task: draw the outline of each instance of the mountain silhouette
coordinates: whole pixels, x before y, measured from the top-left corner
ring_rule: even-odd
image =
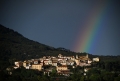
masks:
[[[39,57],[49,55],[53,56],[57,56],[58,54],[71,55],[76,55],[76,53],[75,52],[71,52],[70,50],[63,48],[62,47],[56,48],[43,44],[40,43],[29,39],[25,37],[17,32],[11,29],[5,27],[1,25],[0,26],[0,43],[1,55],[2,57],[5,56],[9,57],[11,59],[22,60],[36,58],[41,58]]]

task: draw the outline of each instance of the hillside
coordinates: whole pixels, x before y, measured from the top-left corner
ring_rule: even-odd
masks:
[[[76,53],[69,50],[61,47],[57,48],[56,48],[42,44],[35,41],[31,40],[27,38],[26,38],[17,32],[11,29],[5,27],[1,25],[0,26],[0,69],[4,69],[12,64],[13,66],[14,61],[16,61],[21,60],[21,61],[29,59],[39,58],[47,55],[48,57],[48,55],[53,56],[57,56],[58,54],[62,54],[68,56],[73,56],[77,55],[81,56],[82,55],[86,55],[86,53]],[[120,56],[101,56],[89,54],[89,58],[98,57],[99,57],[101,61],[119,61],[120,57]]]
[[[11,29],[5,27],[1,25],[0,26],[0,43],[1,55],[3,58],[3,55],[9,57],[11,59],[22,60],[34,58],[38,58],[45,55],[55,55],[55,56],[59,54],[59,53],[67,55],[76,55],[76,53],[70,51],[64,48],[56,48],[45,45],[32,40],[30,40],[26,38],[17,32]]]
[[[0,26],[0,54],[1,60],[22,60],[35,58],[39,58],[46,55],[50,55],[55,56],[59,54],[67,55],[68,56],[73,55],[71,56],[75,55],[74,56],[77,54],[78,55],[86,55],[86,53],[76,53],[64,48],[60,47],[61,48],[56,48],[49,46],[48,46],[44,44],[39,43],[35,41],[31,40],[27,38],[26,38],[17,32],[11,29],[5,27],[1,25]],[[98,56],[94,55],[89,54],[89,56],[90,58],[95,57],[96,57]],[[105,60],[107,58],[109,57],[107,57],[101,56],[101,58]],[[112,56],[110,57],[109,58],[109,59],[113,57]]]

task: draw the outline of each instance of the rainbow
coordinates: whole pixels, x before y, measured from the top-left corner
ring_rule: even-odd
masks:
[[[83,29],[80,29],[79,33],[78,34],[76,40],[75,38],[75,42],[72,50],[76,52],[85,52],[89,53],[94,50],[91,49],[96,46],[94,45],[97,43],[95,43],[100,32],[99,30],[101,29],[101,26],[100,26],[102,22],[104,16],[107,6],[106,2],[102,2],[101,4],[96,4],[92,10],[91,8],[92,12],[91,10],[89,15],[88,13],[88,15],[85,19],[85,22],[80,27],[82,26]]]

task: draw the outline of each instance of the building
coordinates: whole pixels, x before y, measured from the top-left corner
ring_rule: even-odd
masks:
[[[28,61],[24,61],[23,63],[23,67],[27,68],[25,69],[30,69],[31,65],[32,64]]]
[[[63,66],[57,66],[57,68],[56,68],[59,73],[59,71],[68,70],[68,67],[65,65],[61,65]]]
[[[75,61],[77,66],[81,63],[80,62],[77,58]]]
[[[99,62],[99,58],[97,57],[95,58],[93,58],[93,62]]]
[[[41,71],[42,69],[42,65],[40,64],[32,64],[31,69],[35,69]]]
[[[19,67],[18,68],[24,65],[23,64],[21,61],[17,61],[19,62],[14,62],[15,66]]]
[[[64,55],[60,54],[59,53],[58,58],[62,58],[63,56]]]
[[[42,61],[44,62],[44,65],[52,65],[52,60],[47,59],[47,60]]]
[[[57,66],[58,60],[57,58],[52,58],[52,66]]]

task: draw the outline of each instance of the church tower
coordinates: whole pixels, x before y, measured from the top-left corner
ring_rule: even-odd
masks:
[[[76,55],[76,59],[78,59],[78,55]]]
[[[86,54],[86,58],[88,58],[88,54]]]

